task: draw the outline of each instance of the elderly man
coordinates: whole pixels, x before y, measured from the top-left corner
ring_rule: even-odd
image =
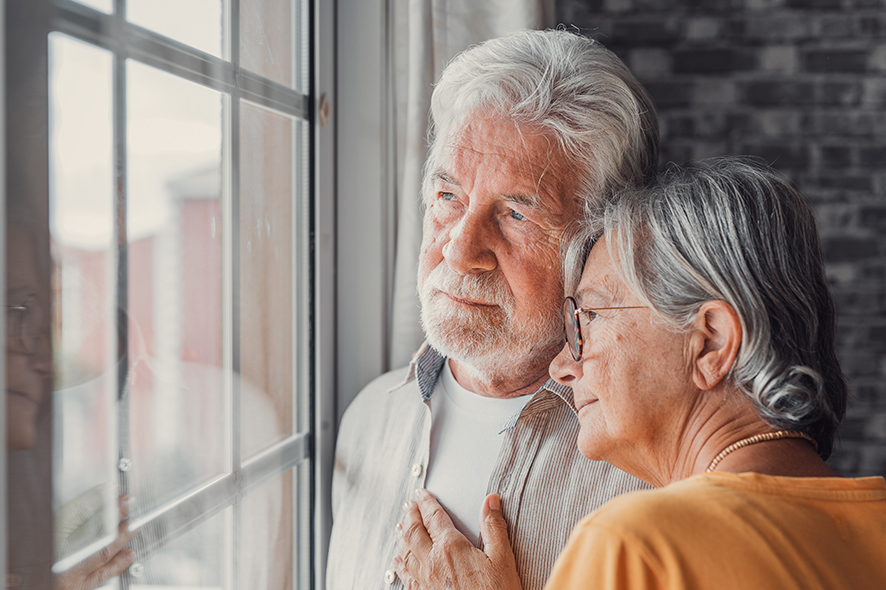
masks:
[[[484,43],[460,54],[446,67],[432,97],[433,136],[423,189],[426,208],[418,280],[426,342],[408,368],[385,374],[366,387],[348,409],[340,427],[333,483],[333,525],[327,575],[329,590],[401,586],[390,564],[396,552],[395,527],[402,517],[402,506],[417,488],[427,488],[438,497],[459,530],[481,548],[477,516],[487,492],[501,495],[520,578],[526,590],[541,588],[572,527],[582,516],[617,495],[643,487],[641,482],[603,462],[587,462],[575,448],[579,426],[569,388],[548,380],[547,367],[562,346],[561,242],[575,230],[583,208],[590,211],[616,189],[648,183],[656,172],[658,135],[655,112],[647,93],[615,55],[592,41],[565,31],[523,31]]]

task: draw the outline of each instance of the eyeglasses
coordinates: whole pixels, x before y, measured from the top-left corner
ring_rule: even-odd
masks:
[[[581,360],[582,354],[582,348],[584,341],[582,336],[579,318],[579,314],[587,314],[590,320],[596,319],[599,311],[611,310],[634,309],[640,309],[647,308],[647,306],[635,306],[592,308],[578,308],[575,301],[572,297],[567,297],[564,302],[564,319],[565,337],[574,360],[577,361]]]
[[[19,349],[27,354],[34,354],[39,350],[42,340],[45,335],[41,332],[36,311],[36,299],[30,295],[23,303],[16,305],[6,305],[6,319],[7,345],[14,345]]]

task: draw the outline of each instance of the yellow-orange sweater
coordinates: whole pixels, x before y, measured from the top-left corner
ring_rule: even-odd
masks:
[[[556,564],[544,590],[588,589],[605,590],[665,589],[694,590],[840,589],[865,590],[886,590],[886,482],[881,476],[855,479],[775,477],[751,473],[738,474],[718,473],[697,475],[656,490],[630,493],[611,501],[578,523]]]

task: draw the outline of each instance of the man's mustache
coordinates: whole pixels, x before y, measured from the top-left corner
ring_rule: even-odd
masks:
[[[499,271],[462,275],[451,270],[444,260],[427,276],[424,282],[423,290],[429,294],[431,290],[442,291],[454,297],[491,305],[497,305],[509,313],[513,310],[515,302],[513,294],[503,276]]]

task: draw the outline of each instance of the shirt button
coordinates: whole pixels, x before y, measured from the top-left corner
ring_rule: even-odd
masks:
[[[418,463],[417,463],[412,466],[411,471],[411,472],[414,477],[418,477],[421,476],[423,469],[422,465]]]
[[[394,571],[390,570],[387,570],[384,575],[384,579],[386,584],[390,585],[393,584],[396,579],[396,575]]]

